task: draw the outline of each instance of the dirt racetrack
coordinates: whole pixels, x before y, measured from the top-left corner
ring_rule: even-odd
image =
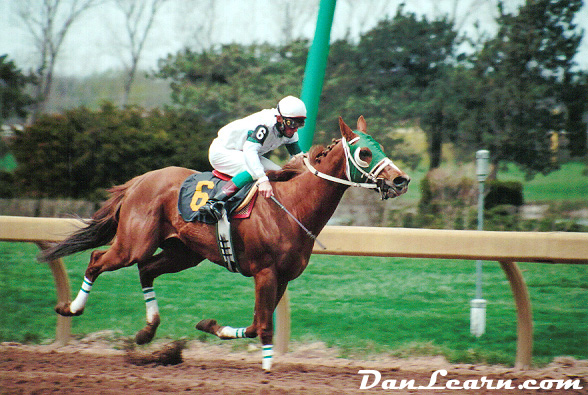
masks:
[[[229,347],[192,342],[178,347],[177,343],[159,344],[138,350],[125,351],[123,346],[94,338],[77,341],[65,347],[23,345],[16,343],[1,343],[0,348],[0,394],[122,394],[126,395],[145,394],[286,394],[290,395],[305,394],[453,394],[588,394],[588,361],[560,358],[546,367],[523,372],[501,366],[451,365],[440,357],[405,359],[383,359],[364,361],[335,358],[331,351],[319,345],[304,345],[283,356],[276,356],[272,373],[265,373],[261,370],[260,353],[257,349],[235,352]],[[541,390],[533,389],[522,390],[518,387],[527,380],[535,380],[535,384],[548,380],[574,380],[582,389],[559,389]],[[513,389],[488,389],[487,383],[478,389],[458,390],[444,388],[448,380],[458,380],[462,386],[491,382],[496,387],[498,380],[512,380]],[[382,377],[381,382],[370,389],[359,390],[363,377],[358,370],[378,370]],[[413,389],[382,389],[383,380],[414,380]],[[417,388],[429,386],[433,372],[442,369],[448,371],[445,377],[439,375],[434,385],[443,389]],[[371,375],[366,385],[374,383]]]

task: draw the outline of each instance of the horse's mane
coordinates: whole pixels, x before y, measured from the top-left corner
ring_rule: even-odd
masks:
[[[272,170],[265,172],[270,181],[276,181],[278,182],[287,181],[301,174],[307,170],[307,168],[304,164],[302,155],[295,156],[279,170],[274,171]],[[319,145],[311,147],[307,155],[311,164],[316,164],[321,162],[322,158],[326,156],[341,139],[333,140],[332,144],[326,147]]]

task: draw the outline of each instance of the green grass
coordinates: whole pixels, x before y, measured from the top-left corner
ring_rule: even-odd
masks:
[[[549,202],[558,201],[585,202],[588,195],[588,176],[582,174],[586,168],[586,164],[577,162],[570,162],[562,165],[560,169],[545,176],[541,174],[536,175],[532,180],[525,180],[525,175],[515,164],[509,164],[505,169],[498,172],[498,179],[505,181],[518,181],[523,183],[524,189],[524,196],[525,202]],[[411,178],[411,184],[407,193],[401,197],[402,200],[416,203],[419,201],[421,192],[420,187],[421,180],[427,175],[427,168],[420,167],[413,171],[408,171]],[[475,178],[475,174],[471,174],[471,178]]]
[[[0,171],[12,171],[16,169],[17,165],[16,160],[12,154],[8,154],[4,155],[0,155]]]
[[[588,176],[582,174],[586,168],[586,164],[575,162],[571,162],[562,165],[561,169],[546,175],[538,174],[531,180],[525,180],[524,174],[515,165],[509,165],[506,171],[499,172],[498,178],[504,181],[510,181],[510,180],[523,182],[524,186],[524,195],[525,201],[530,202],[567,201],[580,201],[585,202],[588,195]]]
[[[376,354],[406,356],[442,354],[454,362],[477,362],[513,364],[516,347],[516,312],[508,281],[497,263],[484,263],[484,296],[488,301],[486,334],[479,339],[469,335],[469,302],[474,296],[475,266],[471,261],[352,257],[313,256],[306,272],[289,286],[292,315],[292,341],[296,343],[322,342],[337,349],[342,357],[367,358]],[[252,281],[205,261],[197,268],[160,277],[155,284],[162,317],[158,339],[198,339],[218,343],[214,337],[198,332],[193,326],[202,318],[216,318],[220,323],[237,327],[250,325],[254,299]],[[533,306],[534,318],[534,363],[543,365],[557,356],[566,355],[584,359],[588,358],[588,276],[585,265],[522,264]],[[57,299],[49,267],[35,262],[36,246],[24,243],[0,243],[0,301],[3,305],[0,321],[0,341],[47,342],[54,337],[56,317],[52,310]],[[104,330],[114,330],[122,337],[131,336],[144,325],[145,313],[136,266],[103,275],[96,281],[84,314],[73,318],[73,333],[82,335]],[[85,253],[65,259],[74,297],[79,288],[89,255]],[[258,340],[235,340],[236,347]]]

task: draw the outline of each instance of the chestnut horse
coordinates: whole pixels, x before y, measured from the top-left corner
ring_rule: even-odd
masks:
[[[42,259],[47,261],[112,243],[108,250],[93,250],[81,289],[74,301],[58,305],[55,309],[57,313],[66,316],[76,316],[82,313],[93,284],[101,273],[137,264],[146,304],[147,325],[136,334],[136,343],[143,344],[152,340],[161,321],[153,287],[154,279],[163,274],[178,272],[197,265],[205,259],[223,266],[215,235],[215,226],[203,223],[184,221],[178,211],[178,194],[183,181],[196,172],[185,168],[169,167],[144,174],[111,189],[111,197],[93,216],[86,226],[43,254]],[[383,199],[398,196],[406,192],[410,178],[386,157],[380,145],[366,133],[366,121],[360,116],[355,133],[339,118],[342,137],[327,148],[314,146],[307,155],[294,157],[281,171],[268,172],[276,199],[305,227],[314,235],[318,235],[333,214],[345,191],[351,185],[379,190]],[[232,219],[232,233],[238,262],[242,275],[254,277],[255,291],[254,323],[244,329],[222,326],[210,319],[200,321],[196,328],[224,339],[260,337],[262,345],[262,368],[270,371],[272,361],[273,313],[289,282],[299,276],[308,265],[314,242],[295,220],[289,216],[271,199],[258,199],[248,219]],[[154,255],[159,247],[162,251]]]

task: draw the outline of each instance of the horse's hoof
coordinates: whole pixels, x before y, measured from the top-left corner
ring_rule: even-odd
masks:
[[[212,319],[205,319],[201,321],[196,325],[196,329],[200,330],[207,333],[216,334],[216,330],[220,327],[219,326],[216,320]]]
[[[144,328],[137,332],[135,339],[136,344],[140,345],[145,344],[151,342],[155,335],[158,327],[160,323],[160,319],[158,314],[156,314],[153,319],[153,322],[149,323],[148,321]]]
[[[55,312],[63,316],[69,317],[74,316],[78,316],[82,314],[84,309],[83,308],[80,310],[74,313],[71,312],[70,307],[71,302],[60,302],[55,308]]]
[[[154,332],[148,329],[144,328],[137,332],[136,336],[135,337],[135,343],[139,345],[147,344],[147,343],[151,342],[154,337]]]

